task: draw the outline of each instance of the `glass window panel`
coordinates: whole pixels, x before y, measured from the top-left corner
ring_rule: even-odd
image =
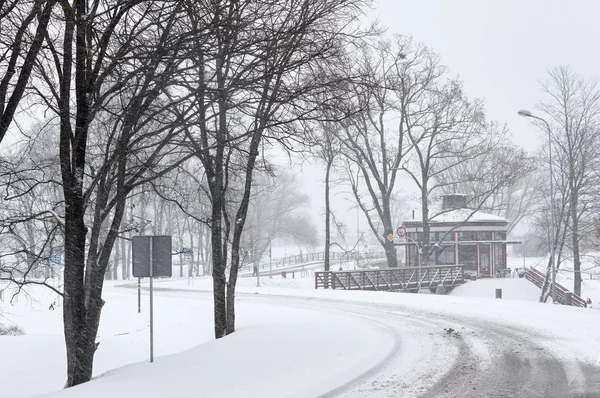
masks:
[[[477,270],[476,264],[477,250],[477,245],[459,245],[459,263],[464,265],[464,271],[469,271],[476,272]]]
[[[493,245],[494,251],[494,261],[496,269],[496,270],[505,269],[506,269],[506,262],[504,256],[504,246],[506,245],[500,244],[495,244]]]
[[[475,232],[467,231],[463,232],[459,232],[459,240],[462,241],[472,241],[476,240]]]
[[[454,241],[454,232],[450,232],[446,233],[445,232],[442,232],[438,233],[438,239],[442,240],[443,241]]]
[[[437,251],[437,264],[444,265],[451,265],[455,264],[455,250],[454,246],[443,246],[445,247],[438,248]]]
[[[506,233],[504,232],[494,232],[494,240],[506,240]]]
[[[477,232],[477,234],[478,240],[483,241],[488,241],[492,240],[492,232],[487,231],[485,232]]]

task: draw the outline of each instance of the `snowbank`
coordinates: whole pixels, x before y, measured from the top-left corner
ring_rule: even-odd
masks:
[[[452,296],[486,298],[495,298],[496,289],[502,289],[502,299],[514,300],[539,301],[541,290],[532,283],[523,278],[502,278],[498,279],[481,279],[474,281],[469,281],[462,285],[455,288],[450,294]]]
[[[313,397],[324,393],[376,365],[393,346],[393,339],[374,326],[347,316],[319,313],[313,309],[280,307],[273,305],[262,306],[246,305],[241,302],[239,306],[239,330],[228,337],[207,343],[182,353],[155,359],[155,364],[145,363],[136,364],[110,372],[95,380],[80,386],[44,396],[57,398],[76,397],[96,398],[141,396],[151,398],[175,397],[179,398],[216,397]]]

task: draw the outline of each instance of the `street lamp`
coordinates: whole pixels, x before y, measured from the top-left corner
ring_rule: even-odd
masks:
[[[552,155],[551,134],[551,129],[549,123],[544,119],[538,116],[533,115],[529,110],[518,110],[518,115],[525,117],[536,119],[543,122],[547,126],[548,138],[549,164],[550,170],[550,202],[551,224],[551,264],[552,280],[551,285],[553,302],[556,302],[556,278],[555,255],[555,235],[556,231],[554,207],[553,173]]]

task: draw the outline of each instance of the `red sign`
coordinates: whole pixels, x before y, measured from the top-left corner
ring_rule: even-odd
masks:
[[[400,237],[405,237],[407,234],[406,228],[402,226],[399,226],[396,231],[397,235]]]

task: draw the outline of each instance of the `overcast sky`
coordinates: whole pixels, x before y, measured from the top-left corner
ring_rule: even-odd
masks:
[[[516,115],[517,110],[524,108],[533,110],[536,103],[540,100],[539,81],[545,78],[549,67],[570,64],[576,72],[595,79],[600,73],[600,56],[598,51],[600,40],[599,18],[600,14],[600,1],[592,0],[375,0],[380,22],[389,28],[389,32],[411,36],[440,54],[444,63],[463,80],[468,94],[485,99],[486,106],[490,119],[508,123],[515,142],[530,150],[535,149],[542,135],[526,120]]]
[[[484,98],[489,119],[507,123],[515,142],[531,152],[544,143],[545,135],[528,121],[515,113],[520,109],[535,110],[535,104],[542,99],[538,82],[546,77],[548,67],[570,65],[574,71],[591,78],[600,77],[600,31],[598,19],[600,15],[600,1],[595,0],[375,0],[375,13],[382,25],[388,27],[388,32],[412,36],[415,41],[423,43],[438,53],[454,75],[463,79],[468,96]],[[299,177],[310,194],[317,224],[322,226],[323,192],[323,172],[321,167],[305,166]],[[345,219],[353,236],[356,232],[356,210],[348,210],[350,203],[338,196],[334,201],[337,215]],[[367,230],[366,220],[361,217],[360,230]],[[398,190],[409,188],[399,185]]]

